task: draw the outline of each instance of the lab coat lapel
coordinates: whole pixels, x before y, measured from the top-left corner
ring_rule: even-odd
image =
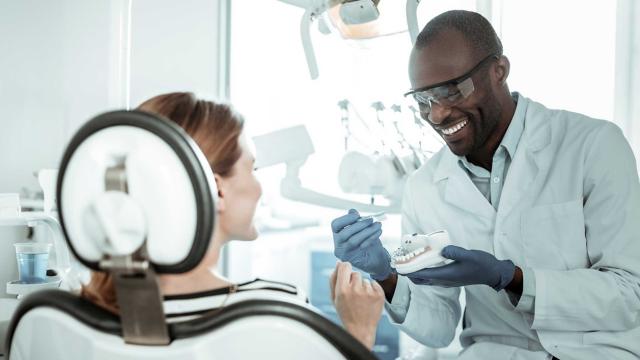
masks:
[[[540,116],[536,116],[537,112],[535,103],[531,102],[528,108],[525,123],[525,128],[516,153],[507,174],[498,210],[498,214],[509,214],[516,205],[523,202],[525,195],[535,193],[536,184],[543,174],[547,172],[550,162],[547,158],[553,155],[546,151],[542,151],[550,142],[551,136],[549,119]]]
[[[442,171],[446,176],[444,194],[445,201],[452,205],[475,215],[479,215],[484,217],[491,218],[495,217],[495,210],[464,171],[457,163],[458,159],[455,155],[449,153],[446,160],[446,169]]]

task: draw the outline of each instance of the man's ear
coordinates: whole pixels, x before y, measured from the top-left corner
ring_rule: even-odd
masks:
[[[214,173],[214,177],[216,184],[218,192],[217,195],[218,200],[216,204],[216,211],[221,212],[225,211],[226,203],[225,205],[225,200],[224,196],[226,188],[226,182],[224,178],[218,174]]]
[[[510,63],[507,57],[503,55],[499,58],[496,68],[496,74],[498,82],[502,85],[505,85],[510,71]]]

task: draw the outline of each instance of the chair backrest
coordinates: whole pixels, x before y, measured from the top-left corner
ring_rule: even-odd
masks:
[[[173,342],[165,346],[150,346],[126,344],[121,337],[122,329],[119,318],[85,299],[63,291],[47,290],[30,295],[21,303],[8,329],[7,342],[9,360],[44,359],[56,360],[69,359],[103,360],[110,359],[126,360],[141,359],[257,359],[376,359],[369,351],[340,327],[323,317],[311,308],[285,301],[263,300],[242,301],[193,320],[170,324],[168,329]]]

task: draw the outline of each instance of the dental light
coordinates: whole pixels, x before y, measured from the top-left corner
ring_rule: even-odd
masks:
[[[300,25],[302,43],[311,78],[315,79],[320,75],[311,38],[311,24],[317,20],[320,32],[324,34],[330,33],[330,29],[323,15],[328,15],[330,22],[345,39],[364,39],[396,33],[407,30],[413,44],[418,34],[417,9],[420,0],[406,0],[405,7],[406,26],[399,26],[393,22],[390,16],[385,20],[385,14],[381,14],[379,10],[381,0],[279,0],[281,1],[305,9]],[[383,3],[390,6],[398,5],[394,2]]]
[[[345,23],[350,25],[367,23],[376,20],[379,16],[379,12],[377,6],[380,0],[349,0],[351,1],[346,1],[340,6],[339,13],[341,18]]]

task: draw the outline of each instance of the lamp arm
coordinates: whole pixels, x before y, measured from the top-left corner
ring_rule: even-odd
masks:
[[[417,15],[417,10],[420,0],[406,0],[406,16],[408,28],[408,32],[412,43],[414,45],[416,41],[419,31]]]
[[[280,190],[282,196],[288,199],[325,207],[340,209],[345,209],[354,208],[360,211],[367,212],[379,212],[383,211],[389,213],[400,213],[400,208],[399,204],[391,204],[387,206],[374,205],[333,196],[325,194],[303,187],[299,178],[299,171],[306,159],[292,163],[287,163],[286,177],[281,181]]]
[[[311,28],[311,24],[315,16],[315,12],[311,9],[307,9],[303,15],[300,25],[300,31],[302,42],[303,48],[309,71],[312,80],[318,79],[319,73],[317,63],[313,46],[310,32]]]

